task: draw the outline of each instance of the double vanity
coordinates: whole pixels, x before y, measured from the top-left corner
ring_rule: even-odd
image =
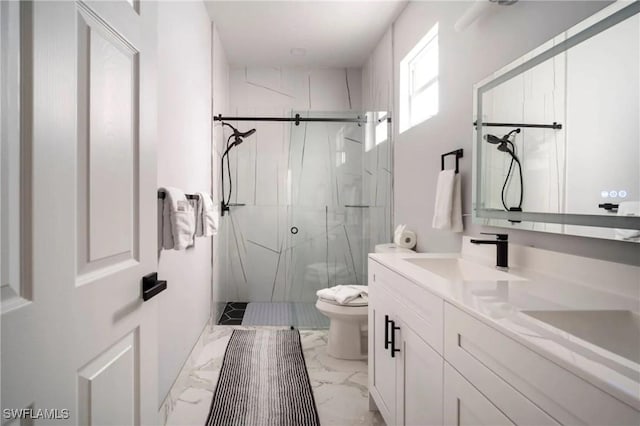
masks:
[[[640,268],[520,246],[509,247],[511,269],[507,271],[495,269],[495,247],[473,245],[468,237],[464,237],[462,254],[369,254],[369,386],[371,409],[378,409],[388,425],[555,425],[559,424],[640,425]]]

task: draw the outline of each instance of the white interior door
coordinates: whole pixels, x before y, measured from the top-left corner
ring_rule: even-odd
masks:
[[[153,2],[117,0],[108,2],[72,1],[21,3],[21,52],[22,175],[21,188],[22,251],[18,291],[3,295],[2,330],[2,409],[32,409],[36,424],[52,424],[51,416],[60,418],[55,424],[157,424],[158,409],[157,297],[143,303],[141,296],[141,277],[156,270],[156,214],[155,93],[156,11]],[[32,424],[28,420],[14,424]]]

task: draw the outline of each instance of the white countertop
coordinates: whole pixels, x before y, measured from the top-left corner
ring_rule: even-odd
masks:
[[[487,266],[487,259],[464,254],[383,253],[368,255],[371,259],[398,273],[501,332],[640,411],[640,364],[597,346],[523,313],[522,311],[595,310],[627,310],[640,314],[640,294],[636,291],[639,285],[640,269],[622,264],[610,281],[631,280],[631,284],[616,282],[607,287],[586,283],[577,284],[561,276],[561,267],[549,269],[550,274],[542,274],[533,269],[515,266],[509,269],[509,273],[518,276],[523,280],[499,281],[449,281],[403,259],[410,258],[461,258]],[[613,267],[618,264],[552,253],[553,258],[573,269],[583,269],[596,268],[600,270]],[[541,251],[543,259],[550,252]]]

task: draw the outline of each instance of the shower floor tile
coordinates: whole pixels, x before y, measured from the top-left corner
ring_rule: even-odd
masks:
[[[242,322],[242,326],[293,326],[301,328],[320,329],[329,327],[329,320],[316,309],[314,303],[271,302],[251,302],[247,305]]]
[[[243,320],[248,303],[244,302],[228,302],[218,322],[219,325],[241,325]]]

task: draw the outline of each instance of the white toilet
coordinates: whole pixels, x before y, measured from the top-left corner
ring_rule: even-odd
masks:
[[[360,297],[345,305],[341,305],[335,302],[319,298],[315,306],[321,313],[329,318],[330,322],[327,353],[334,358],[354,360],[367,358],[367,330],[368,302]],[[375,253],[384,253],[399,252],[412,253],[412,250],[399,247],[394,244],[380,244],[375,246]]]

